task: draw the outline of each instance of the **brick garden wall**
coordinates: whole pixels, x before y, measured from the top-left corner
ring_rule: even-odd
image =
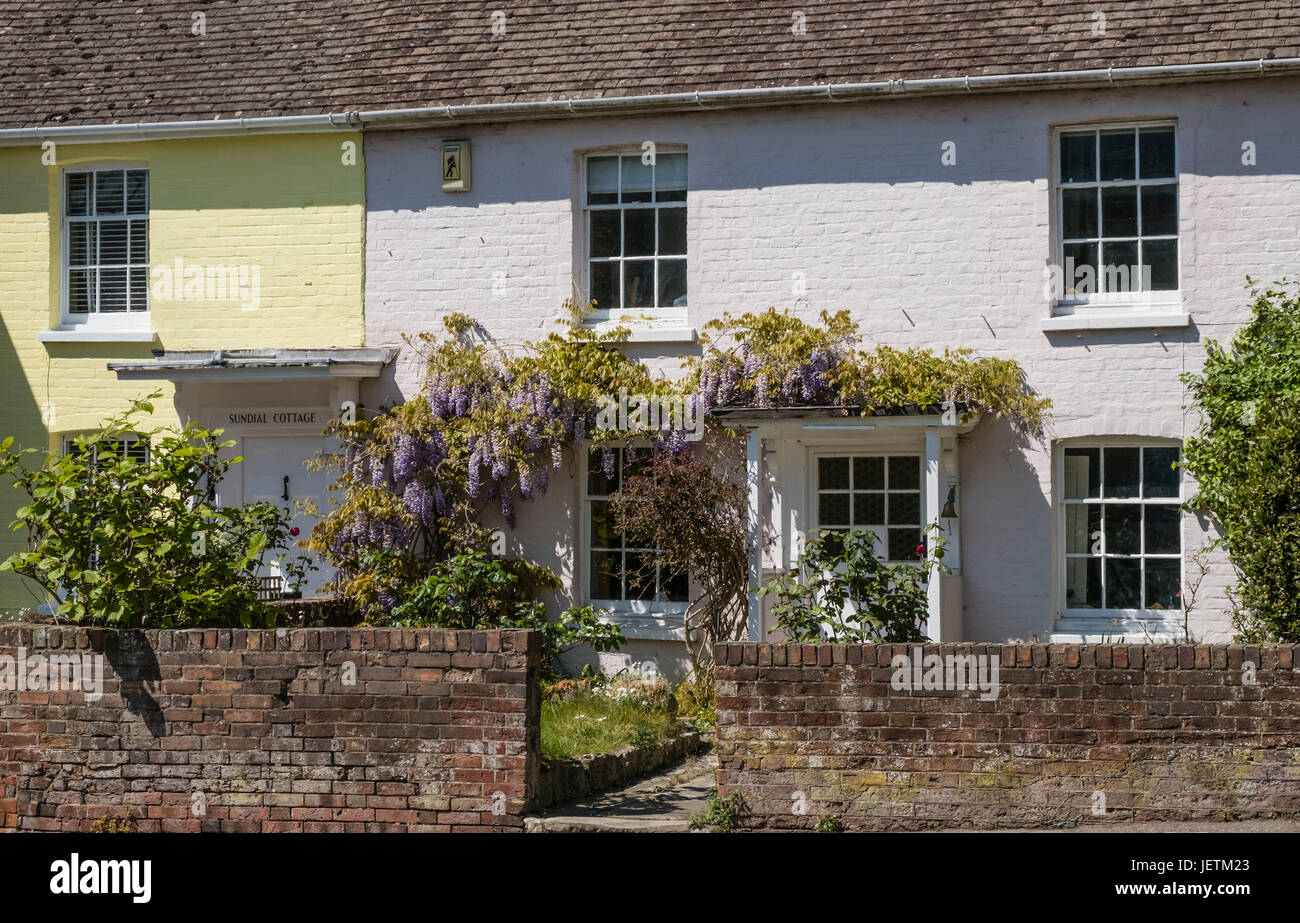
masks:
[[[124,634],[95,630],[0,625],[0,658],[25,650],[29,668],[35,656],[103,653],[103,696],[91,702],[82,691],[17,690],[0,663],[0,754],[0,828],[21,830],[84,830],[105,814],[120,816],[131,810],[143,831],[472,831],[519,828],[539,770],[538,634],[532,632],[348,629],[150,631]]]
[[[743,824],[756,828],[810,827],[824,814],[837,814],[847,829],[871,830],[1039,826],[1155,820],[1229,819],[1300,815],[1300,679],[1293,646],[970,645],[924,645],[921,656],[998,655],[998,694],[985,700],[980,689],[894,689],[893,655],[915,656],[913,646],[737,644],[716,647],[719,785],[722,797],[741,791],[748,809]]]

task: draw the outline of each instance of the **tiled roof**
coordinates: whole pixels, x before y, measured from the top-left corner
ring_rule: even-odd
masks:
[[[185,0],[0,0],[0,128],[148,121],[176,121],[668,93],[686,91],[1300,57],[1299,0],[929,0],[754,2],[592,0],[588,2],[434,2],[386,0]],[[804,15],[805,34],[796,34],[796,10]]]

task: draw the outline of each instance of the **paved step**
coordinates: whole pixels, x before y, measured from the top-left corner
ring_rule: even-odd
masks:
[[[531,833],[688,833],[690,816],[707,810],[709,789],[716,784],[717,758],[710,752],[692,756],[654,775],[640,779],[623,788],[602,793],[572,804],[555,806],[545,813],[525,819],[525,831]]]

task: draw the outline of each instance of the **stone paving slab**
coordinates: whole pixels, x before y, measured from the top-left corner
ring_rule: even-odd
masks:
[[[525,832],[577,832],[674,833],[689,832],[689,818],[708,809],[709,789],[715,785],[716,758],[712,751],[692,756],[666,770],[641,779],[624,788],[609,791],[569,805],[557,806],[547,813],[525,819]]]

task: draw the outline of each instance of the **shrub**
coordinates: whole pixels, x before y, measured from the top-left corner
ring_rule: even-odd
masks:
[[[757,590],[761,596],[774,595],[780,600],[772,609],[777,618],[776,628],[783,630],[791,641],[833,641],[837,643],[900,643],[925,640],[924,625],[928,616],[928,600],[925,585],[934,573],[948,570],[941,563],[944,552],[943,539],[936,537],[933,556],[916,565],[904,562],[891,565],[882,561],[874,551],[875,535],[864,530],[828,531],[813,535],[806,543],[799,570],[773,578]]]
[[[614,650],[626,643],[619,627],[602,622],[591,607],[572,607],[561,613],[557,620],[547,620],[544,603],[533,598],[539,590],[558,586],[558,580],[547,570],[524,560],[500,558],[472,548],[435,565],[432,573],[408,591],[389,616],[376,619],[381,623],[405,626],[427,626],[451,629],[532,629],[540,632],[543,639],[542,672],[554,673],[560,653],[585,642],[598,651]]]
[[[1283,282],[1265,290],[1253,287],[1252,319],[1237,332],[1227,350],[1214,340],[1206,343],[1207,357],[1202,371],[1182,376],[1202,417],[1197,433],[1185,442],[1183,466],[1196,478],[1199,492],[1186,505],[1211,517],[1221,532],[1217,543],[1226,549],[1239,578],[1234,620],[1244,641],[1300,642],[1300,290],[1287,291]]]
[[[744,489],[719,469],[718,465],[692,451],[656,451],[645,471],[626,478],[619,492],[611,498],[610,505],[616,528],[626,533],[630,544],[656,550],[644,556],[642,568],[631,576],[633,583],[648,581],[653,588],[656,569],[665,574],[688,573],[698,590],[685,615],[687,650],[697,674],[710,668],[713,643],[736,639],[746,626],[747,539]]]
[[[0,568],[26,576],[59,601],[58,616],[73,622],[127,628],[270,624],[273,618],[257,599],[257,575],[267,556],[290,545],[289,522],[277,505],[264,502],[241,507],[218,507],[207,499],[237,459],[222,459],[219,452],[235,443],[220,440],[221,430],[208,430],[190,422],[181,431],[138,426],[138,418],[154,413],[149,399],[132,401],[130,409],[91,434],[76,437],[74,451],[64,456],[46,455],[40,467],[29,467],[24,458],[37,450],[14,448],[12,436],[0,443],[0,474],[28,496],[28,503],[17,510],[13,530],[27,530],[26,548],[0,562]],[[302,555],[282,568],[292,581],[311,566]],[[130,449],[148,446],[147,459]]]

